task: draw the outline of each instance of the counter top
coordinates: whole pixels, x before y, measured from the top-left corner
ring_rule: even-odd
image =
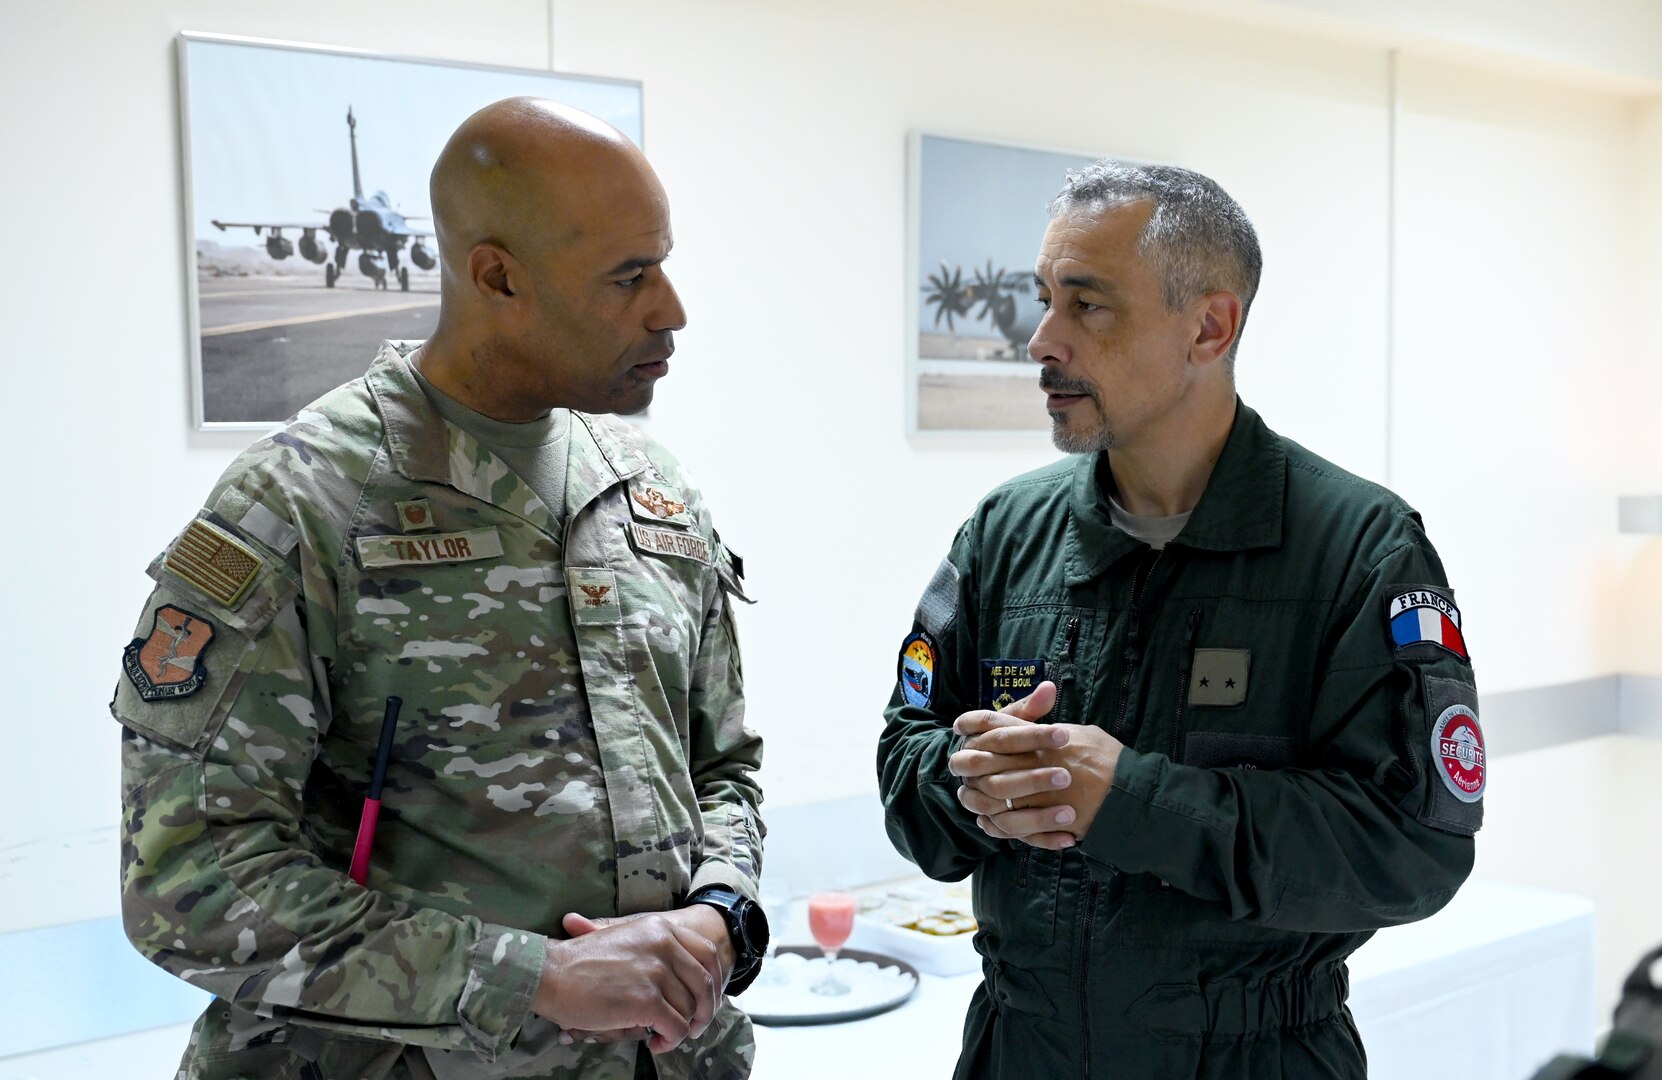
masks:
[[[1368,1050],[1372,1080],[1420,1080],[1427,1076],[1460,1076],[1465,1080],[1520,1080],[1559,1051],[1591,1052],[1593,1045],[1593,904],[1582,897],[1490,882],[1471,882],[1438,914],[1421,922],[1383,930],[1353,956],[1351,1009]],[[979,973],[947,977],[922,975],[919,991],[908,1003],[885,1014],[852,1023],[804,1027],[758,1028],[755,1080],[801,1080],[818,1076],[946,1076],[958,1055],[964,1014],[980,978]],[[784,944],[811,942],[801,903],[778,938]],[[1446,1039],[1452,1016],[1457,1017],[1462,1039]]]

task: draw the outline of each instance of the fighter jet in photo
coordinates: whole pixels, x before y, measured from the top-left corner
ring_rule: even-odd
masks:
[[[325,264],[325,286],[333,288],[345,269],[351,248],[360,249],[359,270],[385,290],[389,272],[396,277],[402,291],[409,291],[409,270],[400,264],[400,250],[410,241],[409,259],[420,269],[431,270],[436,264],[436,254],[422,242],[434,236],[433,232],[410,229],[407,217],[395,209],[384,190],[365,197],[361,183],[355,136],[356,122],[349,105],[347,116],[352,161],[353,195],[348,205],[329,212],[327,223],[228,222],[215,219],[211,223],[222,231],[232,228],[252,228],[257,237],[267,230],[266,249],[272,259],[283,260],[295,252],[295,243],[283,235],[284,229],[301,231],[297,249],[302,257],[315,264]],[[332,262],[317,234],[321,229],[336,243]]]

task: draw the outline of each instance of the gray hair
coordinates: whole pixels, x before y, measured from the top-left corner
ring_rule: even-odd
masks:
[[[1180,309],[1199,296],[1225,290],[1239,296],[1242,306],[1241,324],[1226,360],[1232,365],[1262,270],[1262,256],[1255,230],[1241,207],[1213,180],[1197,172],[1173,166],[1138,164],[1102,159],[1078,171],[1070,170],[1062,187],[1048,206],[1052,219],[1079,208],[1100,212],[1147,199],[1155,203],[1153,212],[1139,239],[1139,252],[1162,280],[1164,301],[1170,310]]]

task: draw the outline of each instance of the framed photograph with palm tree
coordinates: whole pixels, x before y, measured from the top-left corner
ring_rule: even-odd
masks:
[[[1026,344],[1037,326],[1039,311],[1032,284],[1034,261],[1048,220],[1047,205],[1069,170],[1090,163],[1094,156],[914,132],[909,145],[911,214],[908,385],[910,433],[1049,430],[1050,424]]]

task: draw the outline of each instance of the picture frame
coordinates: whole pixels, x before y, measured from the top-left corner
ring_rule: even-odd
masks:
[[[186,32],[177,41],[193,421],[198,430],[266,430],[367,368],[382,340],[427,337],[436,322],[438,303],[437,247],[432,236],[426,181],[434,161],[456,127],[477,109],[508,96],[526,95],[553,99],[601,117],[641,146],[644,141],[643,90],[638,81],[420,58],[283,41]]]
[[[908,437],[959,436],[1029,438],[1052,427],[1038,385],[1038,370],[1025,351],[1040,314],[1032,286],[1034,264],[1048,221],[1048,203],[1064,183],[1067,172],[1101,159],[1100,155],[918,130],[908,140],[908,220],[905,376]]]

